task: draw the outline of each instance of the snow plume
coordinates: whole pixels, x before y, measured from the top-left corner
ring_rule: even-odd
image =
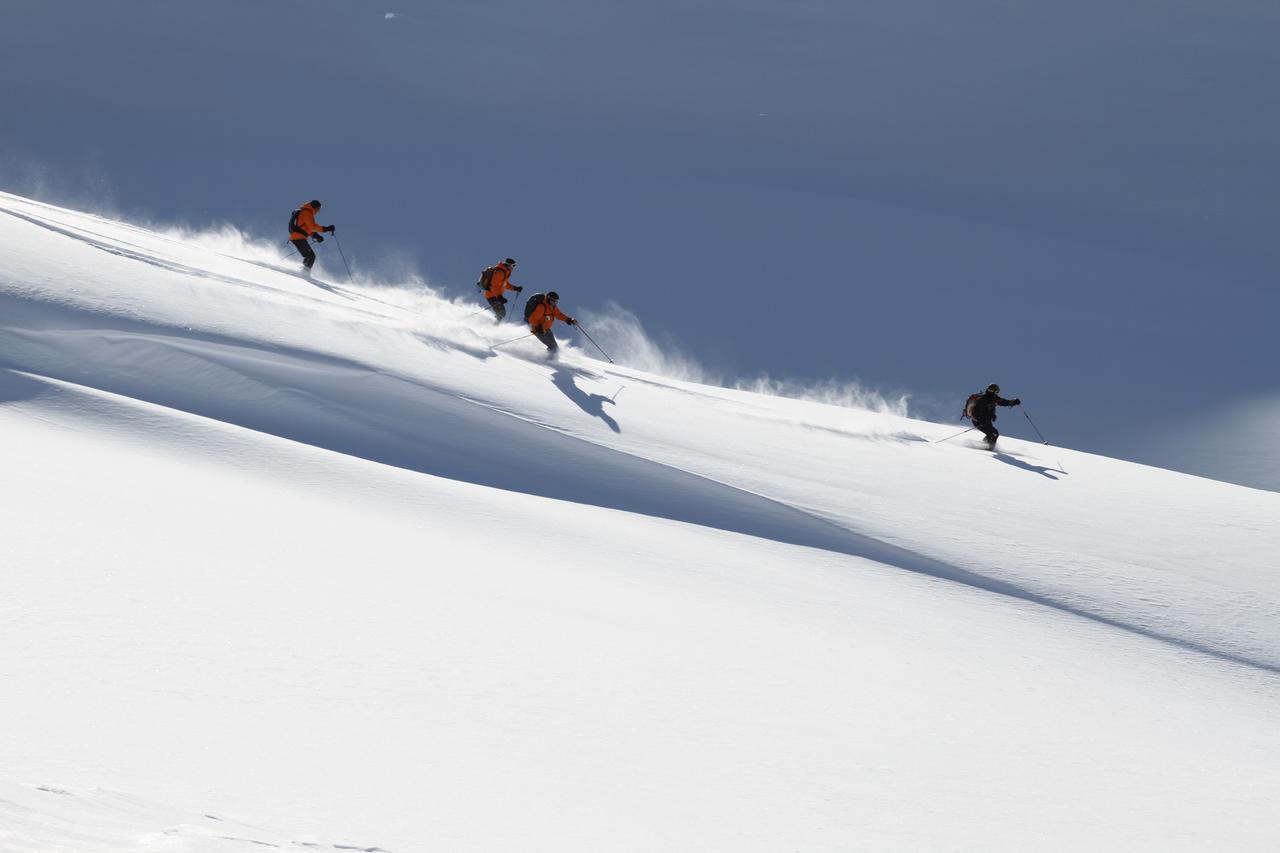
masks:
[[[211,226],[197,228],[184,224],[162,226],[148,223],[144,227],[172,240],[196,246],[225,256],[262,263],[284,264],[283,256],[291,249],[285,241],[274,242],[264,238],[251,236],[231,223],[221,223]]]
[[[835,406],[907,416],[909,395],[905,393],[889,396],[867,388],[855,381],[832,378],[815,381],[776,379],[767,375],[748,379],[730,379],[711,372],[669,340],[659,343],[646,331],[638,317],[623,307],[610,303],[604,312],[585,316],[588,331],[609,353],[617,363],[674,379],[702,384],[715,385],[754,393],[814,402]],[[582,344],[589,353],[593,349],[587,341]]]
[[[679,347],[669,340],[659,343],[649,335],[636,314],[610,301],[602,313],[589,313],[584,317],[586,330],[609,354],[617,363],[670,378],[696,383],[723,385],[723,380],[710,374],[695,359],[683,353]],[[588,351],[595,351],[588,341],[582,344]]]
[[[409,253],[392,253],[381,256],[373,266],[363,265],[358,254],[347,255],[353,278],[349,280],[346,268],[334,242],[330,238],[316,248],[319,258],[316,268],[317,280],[378,304],[381,309],[398,309],[414,331],[461,345],[474,346],[474,333],[469,331],[488,310],[483,303],[468,296],[452,298],[435,287],[419,272]],[[283,240],[254,236],[228,222],[208,227],[195,228],[185,224],[143,226],[169,240],[189,246],[196,246],[221,258],[242,260],[264,267],[292,273],[301,269],[299,258]]]
[[[816,381],[803,381],[773,378],[766,375],[752,380],[739,380],[731,387],[754,393],[787,398],[908,417],[908,402],[910,395],[904,392],[894,396],[887,396],[877,391],[866,388],[856,381],[830,378]]]
[[[292,272],[300,268],[300,259],[295,250],[284,240],[254,236],[229,223],[221,223],[208,227],[194,228],[186,224],[164,226],[146,225],[148,229],[172,240],[199,247],[225,257],[243,260]],[[366,267],[358,253],[347,253],[345,265],[338,243],[330,236],[324,244],[315,246],[319,259],[316,267],[318,278],[339,285],[353,284],[372,289],[403,289],[420,291],[428,286],[408,253],[390,253],[380,257],[374,268]],[[353,280],[348,279],[348,263]]]
[[[0,148],[0,190],[24,196],[47,204],[94,211],[108,219],[122,219],[117,202],[114,187],[102,168],[96,156],[88,155],[84,161],[74,166],[53,167],[46,161]]]

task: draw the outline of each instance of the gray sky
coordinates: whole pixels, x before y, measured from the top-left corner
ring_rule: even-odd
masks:
[[[1276,200],[1280,196],[1279,5],[1260,2],[1093,2],[906,0],[826,2],[419,2],[376,5],[362,0],[1,0],[0,186],[155,221],[229,222],[274,237],[297,202],[318,195],[356,263],[390,272],[408,261],[446,290],[469,296],[478,268],[508,254],[519,258],[522,283],[560,290],[571,311],[618,303],[719,374],[855,379],[883,392],[912,391],[917,415],[951,417],[967,393],[993,380],[1020,397],[1053,442],[1280,489],[1280,454],[1243,449],[1231,436],[1278,434]],[[1000,421],[1010,434],[1033,437],[1017,414]]]

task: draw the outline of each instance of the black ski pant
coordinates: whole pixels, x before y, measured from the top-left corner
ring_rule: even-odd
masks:
[[[544,331],[533,330],[532,333],[536,338],[546,346],[549,351],[554,352],[558,349],[558,344],[554,336],[550,330]]]
[[[304,268],[311,269],[316,260],[316,254],[305,237],[301,239],[291,239],[290,241],[297,249],[303,260]]]
[[[498,322],[500,322],[506,317],[506,305],[508,300],[502,296],[490,297],[486,299],[492,309]]]
[[[991,421],[983,421],[973,420],[974,427],[983,433],[988,444],[993,448],[1000,434]]]

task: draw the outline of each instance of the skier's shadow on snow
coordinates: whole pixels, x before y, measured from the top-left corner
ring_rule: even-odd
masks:
[[[996,453],[993,458],[1006,464],[1044,476],[1051,480],[1057,481],[1061,479],[1053,474],[1065,474],[1066,472],[1059,469],[1050,468],[1031,464],[1004,453]]]
[[[574,381],[574,372],[570,369],[563,367],[557,367],[553,373],[552,380],[555,386],[586,413],[599,418],[615,433],[621,433],[620,427],[616,420],[604,411],[604,404],[617,405],[613,399],[599,394],[588,394],[578,387]]]

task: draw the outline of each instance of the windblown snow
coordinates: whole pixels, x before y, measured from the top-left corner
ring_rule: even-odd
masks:
[[[322,255],[320,284],[301,280],[274,247],[231,238],[164,234],[0,193],[0,434],[4,439],[4,532],[0,539],[0,851],[497,850],[1277,850],[1280,840],[1280,495],[1005,437],[993,455],[967,437],[936,443],[964,427],[684,382],[601,361],[573,344],[553,364],[531,339],[493,348],[523,332],[421,286],[357,282]],[[590,282],[554,283],[569,314],[590,303]],[[1017,409],[999,422],[1018,434]]]

